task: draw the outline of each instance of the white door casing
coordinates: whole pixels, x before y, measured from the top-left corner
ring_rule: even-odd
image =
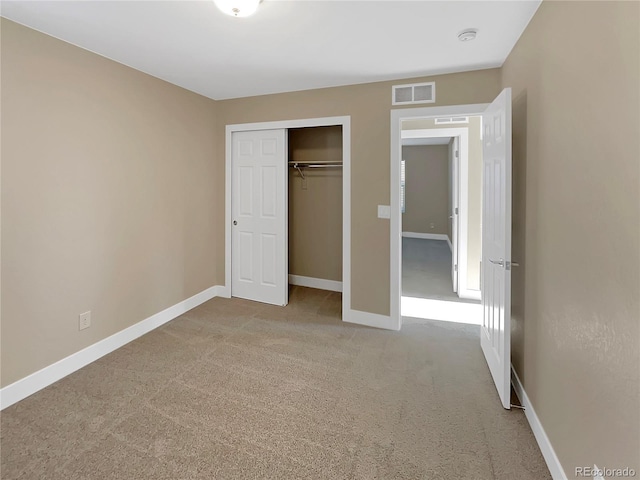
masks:
[[[286,129],[234,132],[232,136],[232,197],[231,201],[232,237],[232,265],[231,296],[277,305],[286,305],[288,301],[288,270],[287,201],[288,189],[286,160],[287,154]]]
[[[459,175],[460,153],[460,140],[457,136],[453,137],[452,162],[452,212],[450,212],[450,218],[452,225],[452,236],[451,240],[452,246],[452,267],[451,265],[452,275],[453,291],[458,293],[458,278],[457,267],[459,263],[458,258],[458,247],[459,193]]]
[[[483,131],[482,245],[482,302],[483,318],[481,328],[481,346],[502,403],[505,409],[510,409],[510,319],[511,297],[511,221],[512,199],[511,184],[512,180],[511,109],[511,89],[506,87],[486,110],[482,117]]]

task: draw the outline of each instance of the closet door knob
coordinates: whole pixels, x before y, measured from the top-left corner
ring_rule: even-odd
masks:
[[[234,227],[236,224],[237,226],[237,222],[235,219],[233,222]]]

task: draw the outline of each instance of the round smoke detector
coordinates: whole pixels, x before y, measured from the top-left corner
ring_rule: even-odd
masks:
[[[467,29],[465,30],[464,30],[458,34],[458,39],[463,42],[466,42],[471,41],[475,39],[477,35],[477,30],[475,29]]]

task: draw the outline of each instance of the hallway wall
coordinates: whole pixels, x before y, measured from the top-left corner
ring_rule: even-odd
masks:
[[[402,232],[428,233],[435,234],[447,234],[449,221],[447,208],[449,191],[448,164],[448,145],[423,145],[421,146],[402,146],[402,158],[406,161],[405,172],[406,176],[405,187],[405,211],[402,217]]]

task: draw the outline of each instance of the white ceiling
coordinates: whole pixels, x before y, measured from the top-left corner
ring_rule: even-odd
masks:
[[[542,0],[476,1],[350,1],[264,0],[253,17],[235,18],[222,14],[210,0],[187,1],[2,1],[0,15],[213,99],[223,99],[455,72],[501,66]],[[459,31],[470,27],[479,29],[477,40],[464,43],[457,40]]]

